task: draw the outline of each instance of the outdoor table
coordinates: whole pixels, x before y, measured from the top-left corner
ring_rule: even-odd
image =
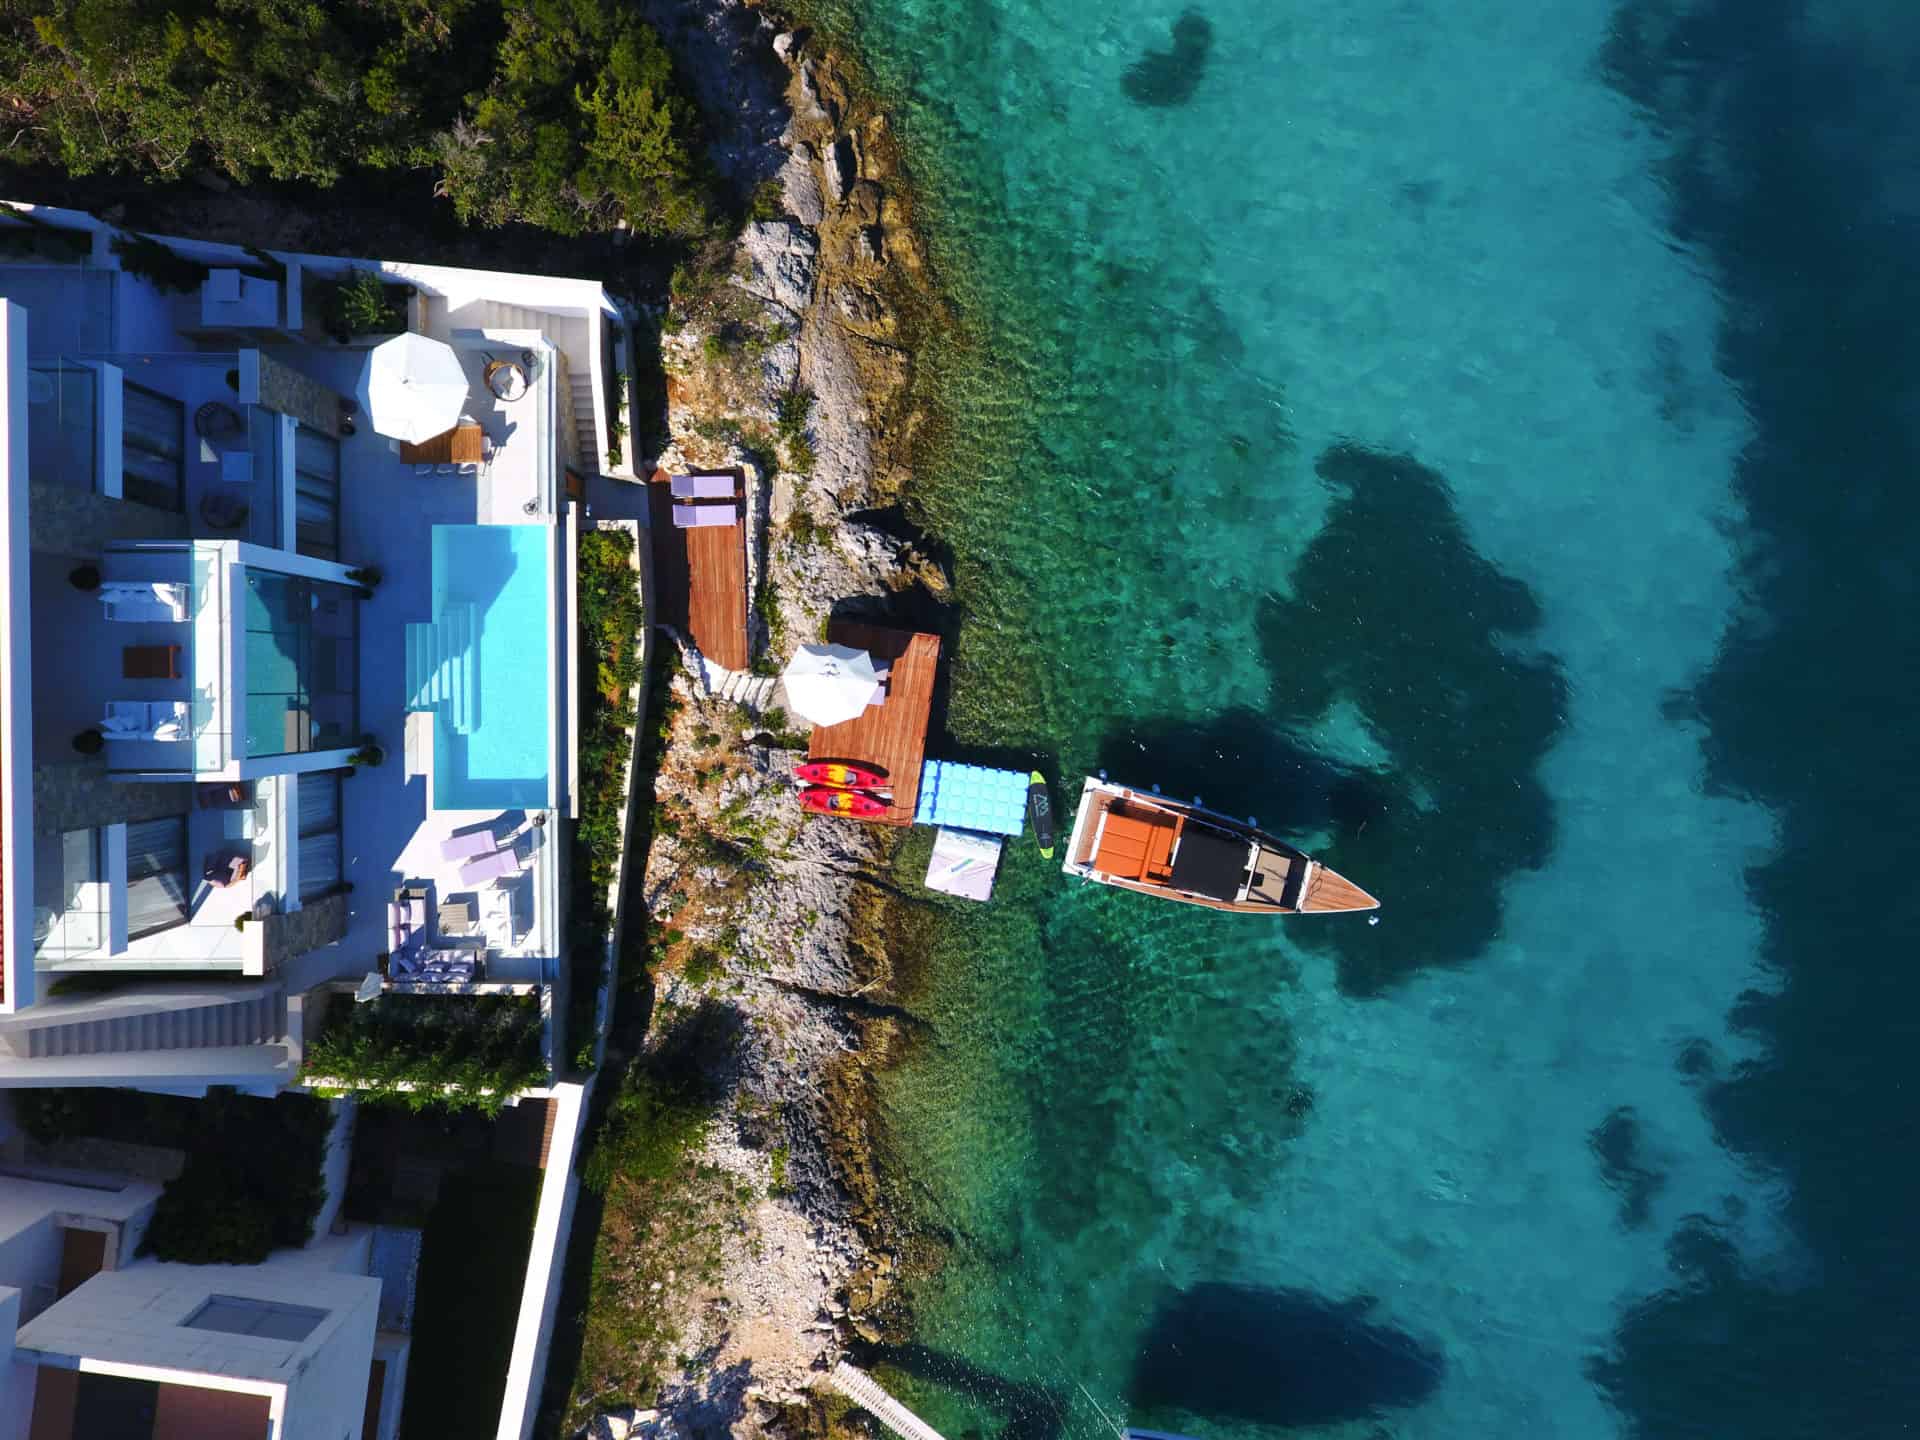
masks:
[[[407,463],[447,463],[479,465],[483,458],[483,429],[478,423],[461,423],[450,430],[418,444],[402,443],[400,447],[401,459]]]

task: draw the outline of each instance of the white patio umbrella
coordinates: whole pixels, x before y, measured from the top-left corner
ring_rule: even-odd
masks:
[[[363,376],[364,401],[372,428],[382,436],[418,444],[453,429],[469,402],[470,383],[455,351],[447,344],[416,333],[407,333],[379,344],[369,354]]]
[[[871,699],[879,680],[869,652],[840,645],[806,645],[799,649],[783,672],[782,680],[791,710],[817,726],[840,724],[861,715]]]

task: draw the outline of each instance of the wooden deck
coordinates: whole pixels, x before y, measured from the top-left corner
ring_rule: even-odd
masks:
[[[656,469],[648,486],[650,528],[655,559],[657,619],[690,638],[706,658],[730,670],[746,670],[749,662],[747,624],[748,605],[744,524],[683,530],[673,527],[670,476]],[[731,474],[736,481],[736,502],[744,506],[744,473],[737,469],[720,473]]]
[[[882,769],[893,783],[893,804],[887,812],[869,822],[900,826],[912,824],[941,645],[936,635],[888,629],[840,619],[829,624],[828,641],[868,651],[877,664],[891,664],[887,698],[881,706],[871,706],[857,719],[812,731],[809,758],[815,760],[846,760]]]

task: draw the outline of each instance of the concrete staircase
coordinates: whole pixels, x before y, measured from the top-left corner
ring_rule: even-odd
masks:
[[[286,1033],[287,1007],[285,991],[277,986],[256,986],[230,999],[176,1008],[130,1008],[124,1013],[28,1027],[13,1032],[8,1038],[13,1051],[29,1059],[263,1044],[279,1041]]]
[[[473,604],[449,603],[437,621],[407,623],[405,627],[405,650],[406,710],[444,710],[455,734],[471,734],[474,687],[472,657],[477,617]]]
[[[594,419],[595,405],[591,376],[578,368],[569,367],[567,371],[567,403],[562,407],[571,412],[571,423],[580,467],[590,474],[599,472],[606,466],[606,456],[602,453]]]

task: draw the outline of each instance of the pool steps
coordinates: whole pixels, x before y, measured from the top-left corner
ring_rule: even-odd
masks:
[[[439,620],[405,625],[407,710],[435,710],[444,714],[454,734],[472,734],[474,699],[473,651],[476,640],[476,607],[469,603],[447,603]]]

